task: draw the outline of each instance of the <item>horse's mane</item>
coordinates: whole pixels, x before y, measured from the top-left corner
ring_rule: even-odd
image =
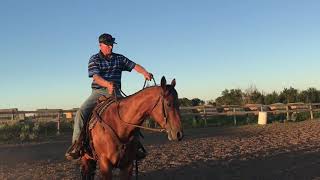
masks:
[[[150,86],[142,89],[138,91],[133,94],[127,96],[120,99],[121,101],[124,100],[125,100],[142,92],[143,91],[154,88],[161,88],[161,86],[157,85],[153,85],[155,86]],[[174,94],[176,97],[177,92],[175,91],[174,87],[173,87],[170,85],[166,85],[168,88],[168,94]]]

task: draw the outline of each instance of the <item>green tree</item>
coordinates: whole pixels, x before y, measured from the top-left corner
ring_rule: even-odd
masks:
[[[320,102],[320,91],[319,91],[315,88],[310,88],[306,90],[305,90],[301,92],[300,91],[299,97],[299,101],[301,101],[307,103],[316,103]]]
[[[207,102],[208,105],[216,106],[216,102],[214,100],[210,100],[208,101]]]
[[[285,88],[280,94],[279,97],[279,101],[282,103],[292,103],[297,102],[299,98],[298,99],[299,94],[297,89],[290,87],[289,89]]]
[[[180,106],[188,106],[186,107],[192,106],[192,101],[187,98],[180,98],[179,100]]]
[[[264,100],[265,104],[270,105],[268,104],[278,103],[279,101],[279,96],[277,92],[273,91],[272,93],[265,95],[265,96]]]
[[[255,86],[253,86],[249,87],[249,88],[245,90],[244,97],[244,103],[247,104],[264,104],[264,95],[260,92],[258,90]]]
[[[196,106],[203,105],[205,102],[202,100],[198,98],[194,98],[190,101],[192,102],[192,106]]]
[[[232,89],[230,90],[226,89],[222,92],[222,96],[216,98],[216,103],[220,105],[242,105],[243,103],[243,91],[242,93],[241,89]]]

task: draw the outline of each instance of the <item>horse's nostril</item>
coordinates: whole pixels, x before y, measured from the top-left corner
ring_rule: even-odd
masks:
[[[183,135],[182,132],[178,131],[180,132],[177,132],[177,137],[179,140],[182,139]]]

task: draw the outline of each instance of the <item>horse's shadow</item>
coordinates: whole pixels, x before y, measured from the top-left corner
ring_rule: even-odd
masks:
[[[226,179],[299,179],[320,179],[320,146],[314,146],[305,147],[297,149],[295,146],[287,148],[293,151],[287,152],[282,149],[271,149],[267,151],[269,155],[263,154],[252,157],[254,155],[249,153],[245,155],[247,157],[238,157],[234,156],[231,160],[216,160],[198,161],[172,168],[166,167],[161,167],[162,169],[140,173],[139,179],[157,180],[164,179],[170,180],[181,179],[199,180]],[[258,126],[246,131],[246,127],[240,128],[232,127],[206,128],[188,129],[184,131],[185,137],[183,141],[206,138],[217,137],[231,138],[231,139],[239,137],[244,138],[244,137],[249,138],[265,134],[268,130],[260,126]],[[158,134],[151,133],[146,135],[146,144],[156,144],[172,143],[167,141],[165,137]]]
[[[249,131],[243,131],[243,129],[239,129],[238,127],[208,127],[206,128],[194,128],[186,129],[184,132],[184,137],[183,141],[190,139],[207,138],[220,136],[227,137],[252,137],[256,136],[265,130],[262,128],[257,128],[254,132],[253,130]],[[154,144],[162,144],[171,143],[167,138],[165,134],[156,133],[147,131],[142,131],[145,137],[143,141],[143,143],[147,145]]]
[[[169,169],[163,169],[149,172],[141,173],[139,179],[144,180],[175,180],[179,179],[192,180],[209,180],[216,179],[214,180],[239,179],[268,179],[272,180],[276,179],[280,179],[284,180],[289,179],[320,179],[320,153],[318,152],[307,153],[303,151],[299,151],[297,152],[284,153],[273,156],[270,156],[259,159],[242,160],[224,161],[198,161],[187,165]]]

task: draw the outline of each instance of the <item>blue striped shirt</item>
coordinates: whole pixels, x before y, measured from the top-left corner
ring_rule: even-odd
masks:
[[[110,57],[106,57],[100,52],[91,57],[88,64],[88,69],[89,77],[91,78],[95,74],[100,76],[104,79],[108,81],[112,82],[116,84],[117,88],[121,88],[121,81],[122,71],[129,71],[130,73],[135,66],[137,64],[130,60],[126,57],[120,54],[112,53]],[[92,88],[98,89],[103,88],[94,81],[93,81],[91,85]]]

